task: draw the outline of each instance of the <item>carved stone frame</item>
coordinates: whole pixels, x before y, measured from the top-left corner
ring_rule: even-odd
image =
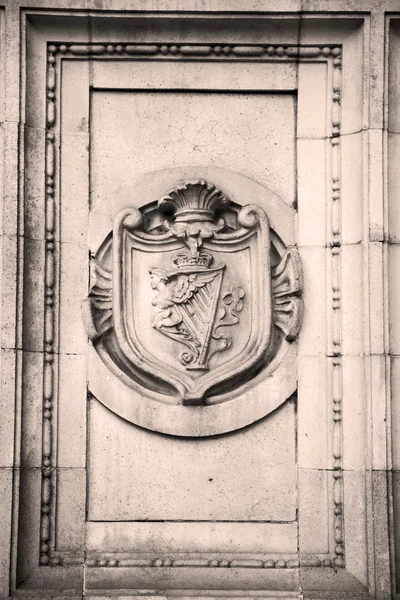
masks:
[[[348,567],[349,561],[343,518],[346,507],[343,485],[343,442],[342,408],[343,390],[342,347],[343,329],[341,309],[341,253],[343,238],[341,218],[341,118],[342,60],[346,60],[346,46],[357,46],[357,23],[349,20],[345,36],[337,29],[329,41],[307,42],[303,44],[258,42],[212,44],[196,42],[177,43],[173,37],[152,43],[139,40],[111,44],[100,41],[69,41],[54,28],[54,35],[47,39],[46,108],[46,139],[35,139],[36,146],[45,151],[39,158],[45,169],[45,216],[40,218],[45,230],[44,285],[31,296],[34,302],[43,294],[43,376],[24,359],[26,378],[42,380],[42,413],[41,494],[41,512],[40,523],[26,503],[28,496],[37,499],[37,491],[29,473],[21,472],[21,488],[19,528],[20,540],[16,554],[17,568],[16,587],[24,582],[24,587],[40,589],[73,589],[83,576],[83,568],[87,568],[86,583],[92,589],[122,589],[135,582],[134,587],[139,590],[147,588],[146,581],[152,581],[152,588],[161,585],[165,577],[164,569],[182,569],[182,576],[176,575],[176,588],[170,594],[181,595],[180,586],[185,576],[191,579],[193,591],[210,585],[221,595],[226,588],[218,567],[231,568],[237,586],[246,589],[246,595],[259,595],[264,589],[287,591],[287,598],[298,594],[297,577],[299,572],[302,590],[319,590],[318,594],[340,589],[350,597],[355,593],[367,595],[368,583],[360,577],[363,567],[355,574]],[[80,63],[85,62],[114,60],[174,60],[263,61],[272,65],[281,61],[302,64],[327,63],[329,90],[327,112],[331,127],[327,138],[330,158],[327,170],[331,180],[326,183],[330,196],[326,261],[329,266],[328,284],[327,353],[331,406],[331,443],[330,525],[332,532],[329,554],[300,553],[300,557],[241,558],[237,556],[177,559],[162,556],[154,559],[109,554],[59,553],[54,547],[57,517],[57,428],[52,425],[57,419],[57,382],[60,339],[58,335],[59,315],[60,270],[58,246],[60,209],[58,205],[59,191],[60,140],[57,117],[61,108],[58,94],[61,89],[62,61],[75,59]],[[37,224],[30,221],[43,200],[27,201],[25,222],[28,230]],[[33,157],[27,141],[25,187],[32,186]],[[34,551],[27,567],[24,561],[27,545],[38,548],[41,544],[40,568],[37,564],[38,554]],[[22,431],[33,418],[26,405],[22,415]],[[35,331],[30,332],[25,316],[25,331],[33,338]],[[29,276],[24,293],[33,289]],[[27,17],[40,24],[41,16]],[[53,27],[54,16],[49,14],[49,21]],[[27,95],[27,105],[35,101]],[[36,532],[39,525],[41,533],[39,541]],[[334,34],[339,41],[331,41]],[[36,252],[42,252],[39,243]]]
[[[137,61],[144,57],[163,57],[171,55],[178,60],[182,57],[189,56],[202,59],[212,56],[223,60],[228,56],[233,56],[235,60],[264,58],[269,56],[273,60],[300,60],[327,61],[332,71],[332,129],[331,136],[332,194],[331,215],[332,231],[331,246],[332,292],[332,390],[334,433],[333,447],[334,467],[333,504],[335,527],[335,547],[332,557],[303,558],[302,565],[312,567],[329,566],[344,567],[344,547],[342,529],[342,514],[341,383],[340,289],[339,273],[340,267],[340,97],[341,87],[341,47],[303,46],[239,45],[226,45],[220,51],[218,46],[191,44],[81,44],[48,44],[47,92],[46,177],[46,218],[45,303],[44,334],[45,345],[43,387],[43,460],[41,544],[50,542],[50,527],[52,493],[51,474],[56,465],[51,463],[52,449],[52,415],[53,389],[55,378],[53,367],[55,350],[54,324],[55,318],[54,297],[56,258],[54,251],[55,215],[57,211],[55,204],[56,158],[57,120],[56,65],[63,57],[80,56],[106,60],[118,50],[117,57],[133,56]],[[296,560],[270,560],[264,561],[244,561],[243,568],[258,566],[274,568],[279,563],[278,568],[299,566]],[[42,552],[41,565],[61,565],[64,557]],[[97,566],[100,560],[105,567],[111,559],[113,567],[121,564],[118,559],[89,558],[85,566]],[[159,565],[160,559],[148,559],[145,566]],[[188,562],[180,558],[178,566],[184,566]],[[240,566],[240,559],[234,559],[235,566]],[[208,565],[215,560],[206,561]],[[188,559],[189,565],[194,561]]]

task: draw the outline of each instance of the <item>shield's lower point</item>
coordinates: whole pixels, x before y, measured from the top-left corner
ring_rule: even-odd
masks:
[[[185,406],[200,406],[205,404],[204,397],[205,396],[201,396],[194,394],[186,393],[182,398],[182,405]]]

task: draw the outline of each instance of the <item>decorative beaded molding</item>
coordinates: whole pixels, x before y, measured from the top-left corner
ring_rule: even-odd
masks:
[[[55,339],[54,335],[55,323],[55,310],[54,302],[56,259],[54,251],[55,211],[55,134],[54,130],[55,116],[55,59],[54,54],[49,52],[48,58],[46,95],[47,99],[46,130],[45,185],[45,285],[44,328],[43,404],[42,441],[42,479],[41,500],[40,565],[61,564],[61,559],[57,557],[50,557],[51,516],[55,509],[52,505],[54,485],[53,476],[54,461],[52,416],[55,396],[54,384],[55,376],[54,362],[55,354]]]
[[[85,566],[90,568],[99,567],[198,567],[221,568],[263,568],[292,569],[300,566],[309,567],[333,567],[332,559],[326,559],[322,560],[316,559],[305,560],[291,559],[287,560],[281,559],[269,559],[265,560],[249,559],[179,559],[161,558],[153,559],[117,558],[90,557],[85,560]]]
[[[332,60],[332,65],[331,166],[332,180],[331,227],[332,305],[332,356],[333,446],[333,509],[335,549],[332,557],[312,557],[299,560],[238,560],[234,559],[176,560],[159,558],[154,560],[144,560],[104,558],[88,558],[84,563],[89,567],[143,566],[165,567],[194,566],[252,568],[294,568],[299,566],[318,567],[344,567],[343,480],[342,457],[342,387],[341,342],[340,267],[341,236],[340,173],[341,77],[342,49],[338,46],[245,45],[157,44],[78,44],[53,43],[48,45],[46,96],[47,100],[46,121],[46,156],[45,163],[46,185],[45,210],[45,295],[42,437],[42,482],[41,505],[40,564],[52,566],[82,564],[83,560],[81,556],[59,556],[54,554],[55,524],[55,489],[54,470],[56,466],[53,444],[54,433],[52,423],[53,412],[57,398],[54,363],[57,353],[55,338],[56,315],[55,298],[57,263],[54,246],[56,203],[55,189],[56,171],[56,124],[58,107],[56,62],[60,56],[73,56],[98,60],[118,57],[153,58],[157,59],[191,57],[209,60],[239,59],[298,60]]]
[[[341,266],[340,262],[341,240],[340,167],[340,139],[341,117],[341,83],[342,79],[341,66],[341,54],[337,54],[333,60],[332,88],[332,110],[331,165],[332,189],[331,218],[332,238],[331,242],[332,280],[332,363],[333,367],[332,380],[333,422],[333,447],[334,467],[333,478],[334,528],[335,550],[334,565],[338,567],[344,567],[345,562],[344,557],[343,490],[342,455],[342,378],[341,355],[341,319],[340,278]]]

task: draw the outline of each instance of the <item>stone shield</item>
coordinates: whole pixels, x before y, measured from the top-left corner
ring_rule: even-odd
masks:
[[[94,262],[95,279],[85,309],[89,335],[103,361],[124,385],[141,392],[142,404],[156,402],[155,410],[162,411],[167,406],[186,410],[184,421],[204,422],[204,409],[230,404],[237,395],[238,411],[244,397],[237,392],[249,390],[261,371],[278,359],[282,339],[293,340],[300,325],[302,311],[300,266],[296,250],[290,249],[277,259],[272,245],[268,217],[263,209],[255,205],[233,206],[227,197],[212,184],[200,180],[186,183],[170,192],[158,202],[157,210],[150,214],[136,209],[125,209],[115,217],[112,236],[106,239]],[[142,425],[141,410],[129,419]],[[183,425],[183,435],[187,435],[187,427]]]

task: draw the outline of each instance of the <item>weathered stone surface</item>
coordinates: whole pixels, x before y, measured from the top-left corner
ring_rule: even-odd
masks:
[[[89,457],[90,466],[89,483],[92,493],[89,505],[89,518],[96,521],[148,520],[153,521],[292,521],[296,520],[295,479],[295,452],[293,435],[294,423],[293,405],[285,405],[271,416],[248,428],[221,438],[206,438],[193,442],[173,437],[162,437],[122,422],[117,429],[118,420],[97,402],[93,401],[90,414],[91,423]],[[244,474],[237,478],[239,464]],[[270,486],[270,480],[276,480],[276,485]],[[119,485],[122,477],[125,482],[124,486]],[[239,497],[243,498],[240,504],[235,500]]]
[[[0,124],[1,251],[0,598],[54,598],[218,598],[391,599],[400,594],[400,488],[399,255],[400,9],[396,0],[283,0],[170,1],[80,0],[6,0],[0,12]]]

